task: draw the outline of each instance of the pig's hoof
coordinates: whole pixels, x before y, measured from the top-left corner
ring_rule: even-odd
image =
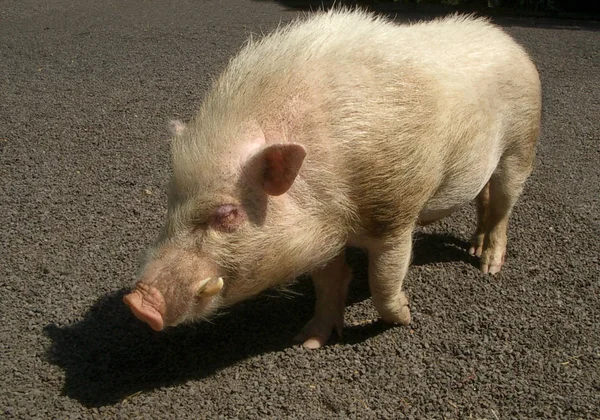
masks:
[[[483,246],[472,245],[469,249],[469,253],[471,256],[475,256],[480,257],[482,254],[483,250]]]
[[[388,310],[384,312],[382,310],[380,313],[381,318],[387,323],[398,324],[405,326],[409,325],[411,321],[411,316],[410,309],[408,305],[404,305],[394,310]]]
[[[505,261],[506,254],[504,250],[495,252],[494,250],[485,250],[481,258],[481,263],[480,267],[481,271],[485,274],[489,274],[494,275],[500,271]]]
[[[470,255],[474,256],[481,257],[483,251],[484,235],[482,234],[474,234],[472,238],[471,239],[471,245],[468,251]]]
[[[343,320],[330,320],[314,317],[305,326],[299,334],[295,337],[295,341],[303,342],[303,347],[311,349],[319,348],[326,344],[330,337],[334,328],[340,337],[343,326]]]
[[[411,316],[410,309],[408,305],[408,300],[404,292],[400,292],[395,299],[391,300],[387,299],[382,299],[375,295],[372,297],[374,306],[382,319],[386,322],[394,324],[398,324],[406,326],[410,324],[411,320]]]

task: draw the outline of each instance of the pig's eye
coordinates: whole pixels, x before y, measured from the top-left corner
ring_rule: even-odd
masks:
[[[242,208],[236,205],[226,204],[228,205],[223,205],[217,208],[214,215],[212,225],[216,229],[230,232],[234,230],[244,222],[245,218],[245,214]]]

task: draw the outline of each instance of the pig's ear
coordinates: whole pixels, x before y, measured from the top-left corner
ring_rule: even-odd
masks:
[[[289,190],[296,178],[306,155],[306,149],[302,145],[295,143],[283,143],[279,144],[270,145],[260,150],[251,160],[258,164],[259,172],[259,180],[265,192],[272,196],[278,196],[283,194]]]
[[[173,136],[178,136],[182,134],[185,131],[186,127],[184,123],[182,121],[178,120],[170,120],[168,124],[168,130],[172,137]]]

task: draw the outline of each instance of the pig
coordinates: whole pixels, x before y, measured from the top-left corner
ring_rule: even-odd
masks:
[[[135,315],[155,330],[209,317],[219,309],[252,297],[269,288],[286,285],[303,274],[310,273],[316,290],[315,314],[296,338],[308,349],[323,346],[334,331],[341,335],[346,296],[351,274],[343,255],[347,245],[365,249],[368,255],[368,281],[373,304],[383,321],[407,326],[412,318],[403,286],[411,256],[412,236],[416,226],[436,221],[475,199],[478,222],[468,252],[479,257],[482,273],[497,274],[505,260],[508,218],[532,170],[541,117],[541,88],[538,73],[527,53],[510,36],[484,18],[457,15],[403,26],[361,10],[340,9],[312,14],[257,40],[249,40],[216,80],[190,123],[171,122],[172,175],[169,186],[166,223],[142,264],[134,290],[123,298]]]

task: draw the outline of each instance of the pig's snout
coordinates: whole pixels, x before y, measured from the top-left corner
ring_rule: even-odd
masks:
[[[135,316],[142,321],[147,323],[154,331],[161,331],[164,326],[164,316],[166,312],[166,303],[164,298],[160,291],[154,287],[142,283],[138,283],[134,291],[123,297],[123,302],[128,305]]]

